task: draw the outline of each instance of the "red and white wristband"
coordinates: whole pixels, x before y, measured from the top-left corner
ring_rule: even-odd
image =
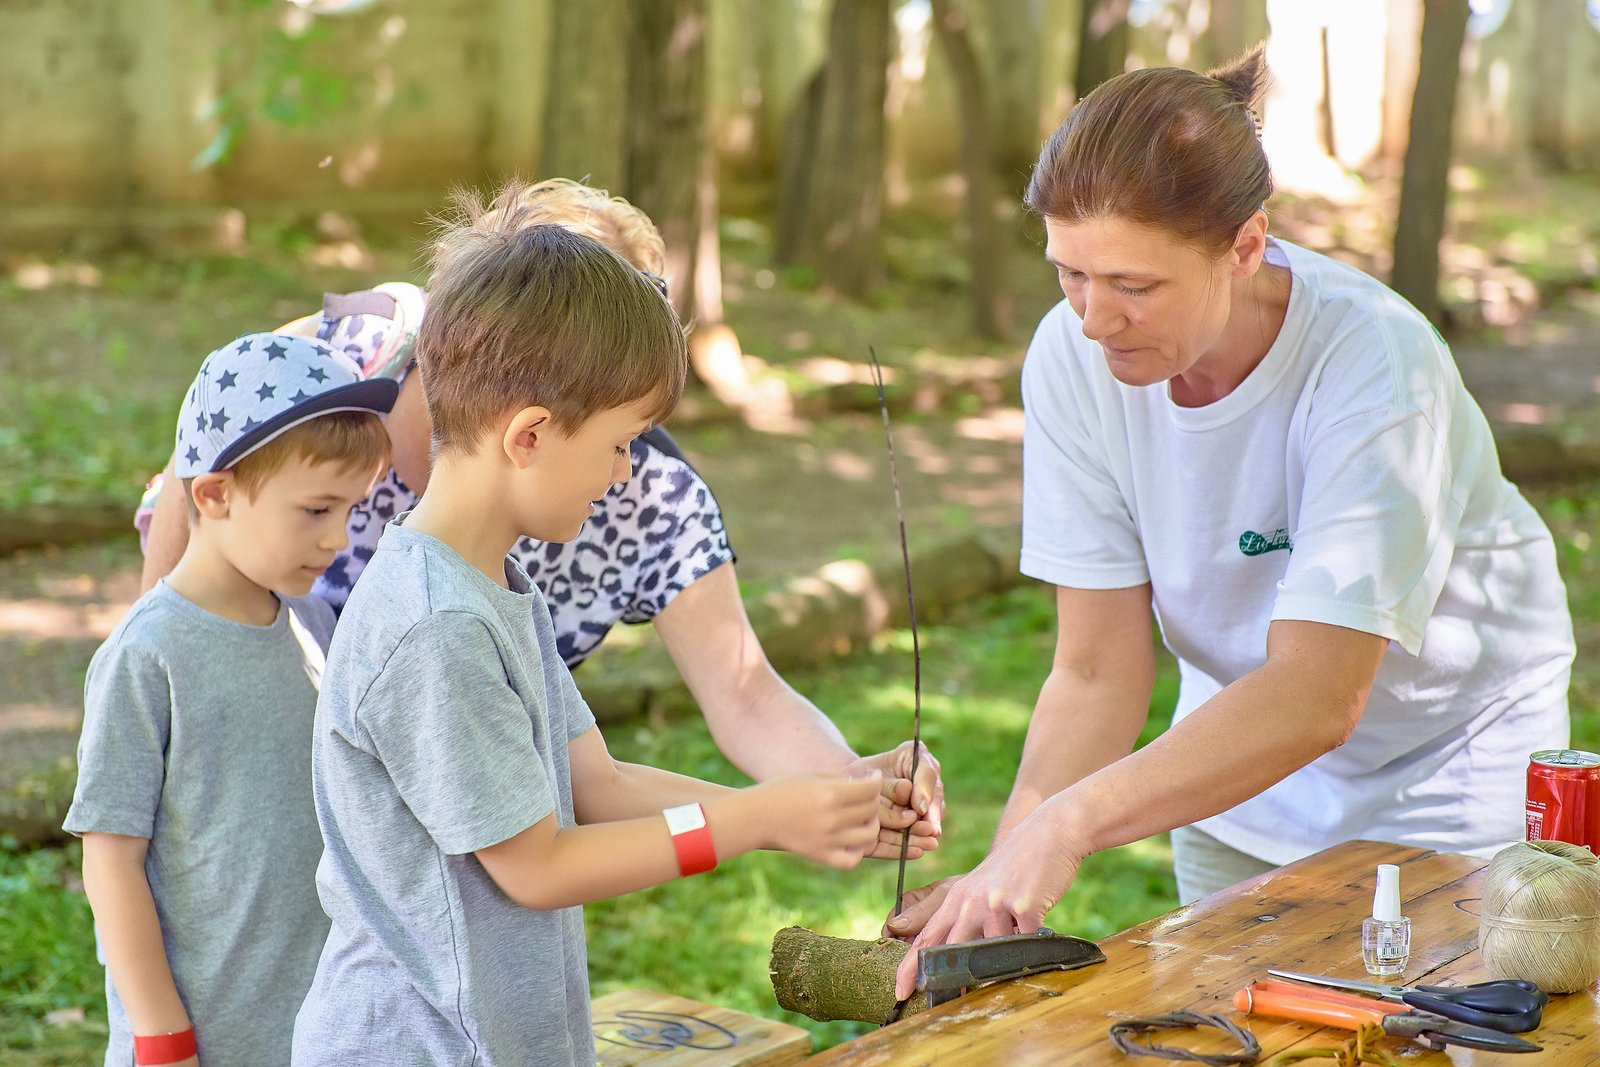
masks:
[[[134,1053],[134,1062],[141,1067],[148,1067],[179,1062],[198,1055],[194,1027],[185,1030],[164,1034],[133,1037]]]
[[[664,809],[663,811],[677,856],[681,876],[685,877],[713,870],[717,864],[715,848],[702,806],[698,802]]]

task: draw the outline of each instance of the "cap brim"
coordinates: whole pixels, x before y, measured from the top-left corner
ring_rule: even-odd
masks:
[[[392,379],[364,379],[317,395],[268,419],[242,436],[220,452],[210,469],[214,472],[225,470],[286,431],[315,417],[341,411],[365,411],[382,414],[392,410],[400,388],[399,382]]]

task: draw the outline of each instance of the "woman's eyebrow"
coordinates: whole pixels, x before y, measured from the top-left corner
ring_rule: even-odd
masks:
[[[1158,280],[1161,276],[1155,273],[1132,271],[1121,271],[1106,274],[1105,277],[1120,280]],[[1059,270],[1068,270],[1077,271],[1077,269],[1062,263],[1047,252],[1044,257],[1047,262]]]

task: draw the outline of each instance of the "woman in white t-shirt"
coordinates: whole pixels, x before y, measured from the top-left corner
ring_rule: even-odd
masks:
[[[1023,572],[1058,586],[1059,642],[1035,709],[1017,779],[987,859],[968,875],[924,888],[889,932],[927,945],[1037,928],[1090,853],[1171,830],[1181,894],[1186,901],[1346,839],[1365,838],[1485,854],[1522,835],[1523,778],[1530,751],[1567,743],[1572,629],[1548,529],[1501,473],[1489,428],[1436,331],[1407,303],[1372,277],[1268,235],[1264,205],[1273,187],[1252,107],[1266,76],[1260,48],[1211,76],[1169,67],[1131,72],[1107,81],[1081,102],[1045,146],[1026,197],[1048,228],[1047,254],[1067,298],[1040,323],[1025,365]],[[1154,671],[1151,612],[1182,671],[1173,726],[1134,753],[1147,714]],[[909,953],[899,984],[908,992],[917,954]]]

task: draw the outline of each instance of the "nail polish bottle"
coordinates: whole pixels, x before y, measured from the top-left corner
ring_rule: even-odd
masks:
[[[1378,865],[1372,916],[1362,922],[1362,956],[1368,974],[1379,977],[1394,977],[1403,973],[1409,958],[1411,923],[1401,913],[1398,866],[1390,864]]]

